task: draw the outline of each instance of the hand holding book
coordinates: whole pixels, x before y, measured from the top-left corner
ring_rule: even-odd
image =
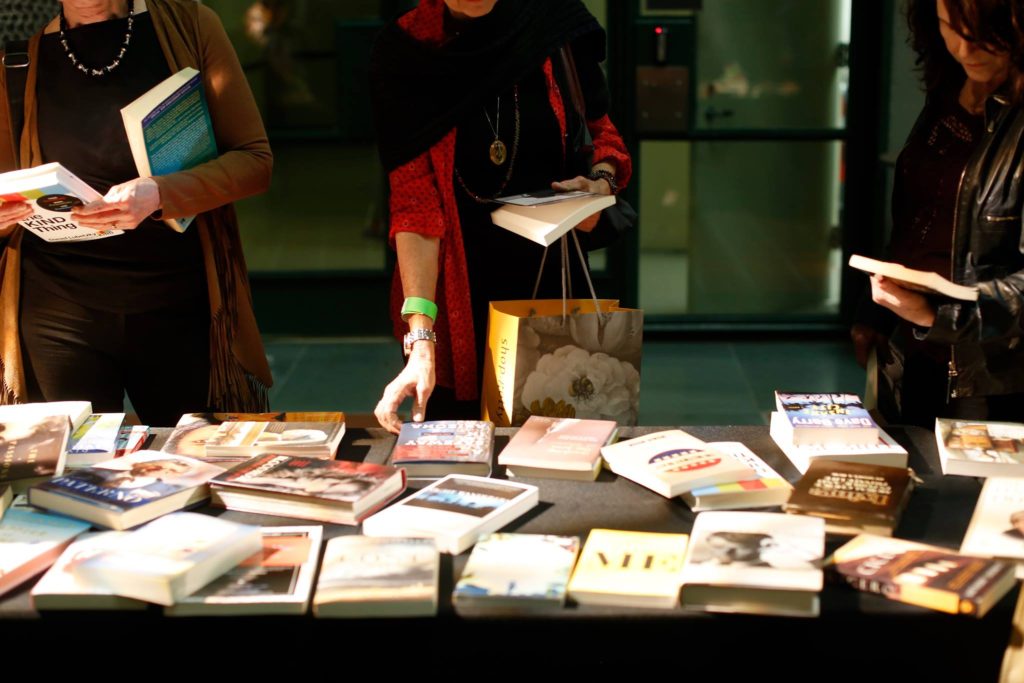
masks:
[[[922,327],[930,327],[934,324],[935,316],[935,309],[926,297],[916,291],[907,288],[898,281],[879,274],[874,274],[870,276],[872,291],[872,298],[874,302],[892,311],[902,318],[915,325]]]
[[[160,209],[160,192],[157,183],[149,176],[113,186],[102,199],[73,210],[72,215],[82,226],[97,229],[134,229],[147,218]]]

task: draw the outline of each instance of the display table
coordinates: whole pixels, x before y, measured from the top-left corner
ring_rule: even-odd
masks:
[[[648,610],[572,606],[543,616],[514,619],[461,619],[452,612],[450,594],[470,551],[456,557],[442,555],[439,616],[435,619],[391,620],[319,620],[311,617],[164,619],[157,607],[145,613],[37,613],[32,609],[26,586],[0,599],[0,642],[7,644],[29,637],[65,635],[80,643],[139,638],[214,638],[218,644],[251,648],[261,636],[296,638],[316,648],[358,645],[361,654],[412,660],[441,658],[454,662],[532,661],[541,667],[593,669],[615,664],[636,667],[636,675],[657,675],[652,664],[668,664],[681,677],[698,670],[715,671],[723,681],[746,675],[833,681],[854,674],[863,681],[918,680],[995,681],[1008,637],[1016,588],[982,620],[948,615],[897,603],[839,585],[827,585],[821,595],[821,617],[809,619],[687,613],[680,610]],[[665,532],[690,532],[694,516],[682,501],[666,499],[604,470],[596,482],[586,483],[548,479],[523,479],[540,487],[540,505],[504,529],[513,532],[579,535],[583,541],[591,527]],[[979,479],[941,476],[933,433],[919,428],[892,428],[888,431],[910,451],[910,465],[925,482],[914,491],[896,536],[958,548],[980,490]],[[684,427],[705,441],[741,441],[792,482],[799,475],[770,438],[766,426]],[[338,458],[385,463],[395,439],[381,429],[348,429]],[[276,525],[312,522],[210,509],[205,511],[246,523]],[[513,430],[498,429],[494,453],[502,450]],[[327,526],[326,537],[357,532],[357,527]],[[622,439],[662,428],[622,429]],[[838,538],[829,542],[829,551],[843,542]],[[496,466],[494,476],[504,477],[504,469]],[[169,430],[159,430],[157,446]]]

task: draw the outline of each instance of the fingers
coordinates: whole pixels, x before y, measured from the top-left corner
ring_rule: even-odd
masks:
[[[425,411],[427,403],[432,392],[433,386],[424,379],[422,379],[417,383],[413,411],[413,420],[417,422],[423,422],[425,415]]]
[[[18,201],[20,202],[5,202],[0,205],[0,225],[5,225],[19,221],[33,214],[33,206],[27,203]]]
[[[557,191],[570,191],[575,190],[590,191],[590,180],[581,176],[578,176],[574,178],[566,180],[553,182],[551,188]]]
[[[382,427],[395,434],[400,432],[402,421],[397,412],[399,407],[406,397],[413,393],[413,387],[406,380],[402,374],[386,386],[382,397],[375,409],[375,416]]]

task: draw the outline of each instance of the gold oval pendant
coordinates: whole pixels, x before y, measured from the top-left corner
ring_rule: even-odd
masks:
[[[504,143],[499,139],[495,139],[489,149],[489,155],[491,162],[498,166],[502,165],[507,160],[507,149]]]

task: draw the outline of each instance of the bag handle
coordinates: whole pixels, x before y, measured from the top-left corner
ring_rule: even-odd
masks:
[[[8,41],[4,47],[5,51],[2,60],[7,82],[7,92],[12,138],[11,142],[15,160],[19,159],[21,134],[24,126],[24,104],[28,67],[30,63],[27,40]]]
[[[563,235],[559,241],[561,260],[561,281],[562,285],[563,323],[568,315],[567,306],[567,300],[572,297],[572,290],[571,275],[569,269],[569,258],[568,235]],[[570,230],[575,246],[575,250],[583,267],[582,268],[595,308],[600,320],[604,321],[604,318],[581,246],[575,229]],[[548,253],[550,247],[545,247],[536,279],[531,298],[536,299],[538,295],[540,284]]]

